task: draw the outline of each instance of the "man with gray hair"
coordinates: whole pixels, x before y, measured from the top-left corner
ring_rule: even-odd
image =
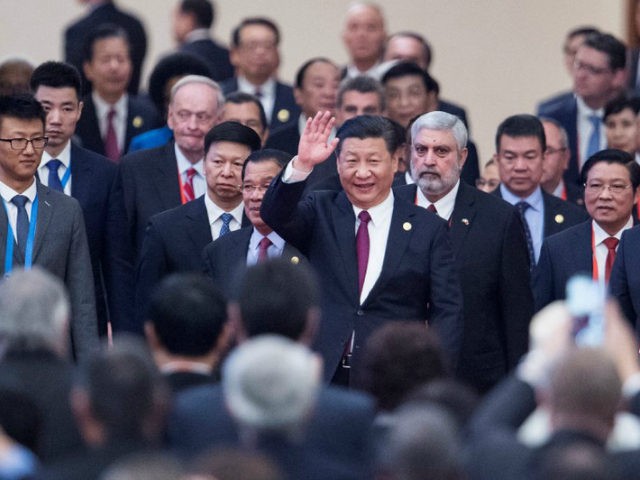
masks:
[[[529,262],[523,226],[516,209],[498,198],[480,191],[460,181],[460,173],[467,157],[467,129],[458,117],[441,111],[435,111],[423,115],[414,122],[411,129],[411,171],[415,184],[399,187],[395,191],[396,195],[425,208],[447,221],[462,289],[464,326],[461,353],[457,369],[458,377],[483,392],[492,386],[517,364],[519,359],[527,350],[528,324],[533,312],[533,301],[529,283]]]
[[[35,452],[44,463],[73,451],[81,445],[81,440],[74,423],[68,400],[71,389],[73,367],[68,359],[69,341],[69,320],[70,306],[68,296],[62,281],[37,265],[30,270],[15,270],[10,277],[3,280],[0,285],[0,388],[12,390],[23,394],[35,404],[43,415],[43,427],[39,437],[39,449]]]

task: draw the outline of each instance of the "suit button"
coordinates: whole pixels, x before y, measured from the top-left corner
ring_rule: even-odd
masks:
[[[360,309],[359,310],[358,309],[356,313],[358,316],[362,316],[364,315],[364,311]]]

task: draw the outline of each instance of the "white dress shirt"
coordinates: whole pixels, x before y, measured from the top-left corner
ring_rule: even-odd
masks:
[[[238,76],[237,80],[238,86],[238,91],[255,95],[257,88],[261,94],[260,98],[268,123],[270,123],[272,117],[275,104],[276,90],[276,83],[275,79],[271,78],[261,85],[254,85],[248,81],[245,77]]]
[[[113,118],[113,123],[116,135],[119,151],[124,154],[124,150],[126,133],[126,126],[128,111],[128,95],[125,93],[116,103],[112,105],[103,100],[96,92],[92,92],[92,97],[95,107],[101,136],[104,141],[108,127],[108,114],[112,107],[116,112]]]
[[[234,231],[240,229],[242,224],[242,218],[244,210],[244,205],[242,201],[240,204],[232,210],[228,212],[222,209],[210,199],[208,195],[205,194],[204,198],[210,227],[211,227],[212,239],[215,240],[220,237],[220,231],[223,225],[221,217],[222,213],[230,213],[233,217],[229,225],[230,231]]]
[[[247,266],[255,265],[258,261],[259,249],[259,243],[264,237],[264,235],[260,233],[254,228],[251,235],[247,254]],[[271,241],[271,245],[268,247],[267,254],[268,258],[277,258],[281,256],[283,252],[285,242],[274,230],[266,236]]]
[[[35,178],[32,183],[24,192],[20,193],[17,192],[7,185],[0,181],[0,195],[4,202],[6,208],[9,224],[13,231],[14,238],[17,243],[17,227],[16,229],[18,208],[10,201],[17,195],[24,195],[28,200],[25,205],[25,207],[29,220],[31,219],[31,215],[33,204],[37,194],[37,188]]]
[[[444,196],[432,204],[435,206],[438,216],[447,221],[450,219],[455,206],[455,201],[458,191],[460,183],[459,179],[452,189]],[[419,187],[417,189],[417,205],[427,209],[432,203],[428,200]]]
[[[521,201],[527,202],[530,206],[525,212],[525,220],[531,234],[535,260],[536,264],[538,262],[541,248],[544,236],[544,203],[541,188],[539,187],[528,197],[524,198],[520,198],[509,191],[504,184],[500,184],[499,188],[503,199],[514,206]]]
[[[608,253],[608,249],[604,243],[604,240],[612,236],[620,240],[623,232],[628,229],[633,227],[633,218],[630,217],[624,227],[614,235],[610,235],[601,228],[596,221],[592,221],[593,233],[594,236],[593,241],[595,245],[595,255],[598,271],[598,281],[603,288],[605,287],[605,274],[606,260]]]
[[[61,181],[70,165],[71,159],[70,157],[71,143],[70,140],[57,158],[62,164],[58,169],[58,175]],[[39,168],[38,166],[38,174],[41,184],[48,186],[49,168],[45,165],[54,158],[44,150]],[[71,187],[72,179],[70,175],[68,183],[64,187],[64,193],[70,196],[71,194]]]
[[[595,115],[602,119],[604,115],[604,107],[597,110],[590,109],[579,96],[576,96],[577,106],[577,129],[578,135],[579,165],[581,169],[587,159],[587,153],[589,140],[593,131],[593,126],[589,117]],[[599,149],[605,148],[606,144],[606,137],[604,125],[601,123],[600,132]]]
[[[178,171],[180,175],[180,183],[184,182],[187,178],[186,173],[188,169],[193,168],[198,172],[193,177],[192,182],[194,189],[194,199],[206,193],[206,182],[204,174],[204,159],[200,159],[197,163],[192,164],[181,151],[177,144],[174,144],[175,154],[176,155]]]

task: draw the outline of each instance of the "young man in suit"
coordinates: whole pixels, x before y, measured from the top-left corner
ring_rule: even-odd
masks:
[[[535,272],[533,284],[536,309],[540,309],[555,300],[565,298],[566,283],[575,274],[584,273],[598,281],[604,286],[608,285],[617,248],[623,232],[633,226],[632,210],[637,199],[637,190],[640,183],[640,168],[629,153],[620,150],[610,149],[598,152],[588,159],[583,168],[582,175],[585,188],[584,196],[586,209],[592,219],[545,239],[543,244],[539,263]]]
[[[516,366],[520,358],[527,350],[529,321],[533,313],[533,301],[530,285],[527,246],[521,219],[516,209],[494,196],[484,193],[460,180],[460,174],[467,157],[467,130],[460,118],[444,112],[430,112],[420,117],[413,123],[411,131],[411,171],[415,184],[395,189],[396,195],[427,209],[433,210],[450,225],[449,232],[452,243],[463,296],[464,328],[461,355],[458,365],[457,377],[482,391],[486,391]]]
[[[289,154],[277,150],[263,149],[251,153],[247,158],[242,170],[242,193],[245,215],[253,226],[231,232],[206,246],[203,252],[205,269],[216,285],[231,299],[233,292],[233,280],[237,271],[247,266],[272,258],[283,257],[297,264],[301,259],[301,254],[295,248],[288,244],[261,219],[260,212],[263,197],[270,183],[292,158]]]
[[[225,95],[237,91],[251,94],[260,98],[267,116],[269,127],[271,131],[288,124],[295,124],[301,111],[294,100],[293,90],[290,85],[278,81],[277,72],[280,62],[279,50],[280,32],[275,23],[266,17],[250,17],[245,19],[232,31],[230,58],[232,64],[236,70],[236,76],[221,83],[222,88]]]
[[[348,372],[352,362],[357,362],[360,349],[375,328],[388,322],[400,319],[427,321],[439,336],[448,357],[454,363],[458,357],[462,332],[462,299],[445,222],[409,202],[394,198],[391,188],[398,161],[396,156],[397,137],[391,123],[382,117],[361,115],[344,123],[335,139],[328,142],[334,120],[326,110],[309,120],[300,141],[298,154],[270,187],[263,200],[261,215],[265,222],[307,257],[319,276],[323,291],[323,319],[315,346],[324,357],[326,380],[333,378],[340,383],[349,383]],[[329,157],[339,144],[337,166],[343,190],[338,192],[314,192],[302,201],[306,179],[315,166]]]
[[[202,251],[211,241],[249,224],[244,215],[241,173],[246,159],[252,151],[259,150],[261,143],[258,134],[252,129],[236,122],[223,122],[209,131],[205,138],[205,151],[204,170],[206,178],[206,193],[198,198],[176,208],[154,215],[148,222],[137,268],[136,283],[136,317],[139,322],[144,321],[150,295],[156,285],[167,275],[176,272],[203,272]]]
[[[121,221],[124,210],[114,199],[112,188],[116,173],[116,166],[105,157],[71,143],[77,122],[82,115],[83,103],[80,99],[81,85],[80,75],[73,65],[57,62],[45,62],[36,68],[31,78],[31,88],[35,97],[42,105],[47,115],[45,131],[48,139],[37,174],[42,184],[76,198],[82,207],[92,264],[99,331],[101,336],[107,335],[107,325],[110,319],[115,332],[127,321],[128,312],[123,301],[118,279],[123,272],[127,275],[132,274],[119,259],[117,245],[112,244],[113,237],[108,230]]]
[[[81,207],[76,200],[41,184],[35,177],[47,139],[45,132],[46,113],[40,103],[29,94],[0,97],[0,193],[4,206],[0,215],[0,258],[4,259],[1,269],[4,276],[9,275],[13,269],[23,265],[27,269],[34,265],[39,265],[63,280],[69,292],[71,303],[71,331],[75,357],[83,361],[98,345],[98,334],[91,262]]]
[[[88,35],[84,49],[84,58],[83,69],[87,77],[92,83],[92,92],[84,97],[84,113],[78,123],[76,133],[84,147],[103,155],[115,162],[126,152],[133,137],[141,133],[161,126],[162,122],[158,113],[150,101],[127,94],[127,87],[131,78],[132,67],[130,53],[130,45],[125,31],[114,25],[105,24],[97,28]]]
[[[495,194],[517,207],[523,219],[531,267],[535,266],[538,260],[543,239],[588,219],[588,214],[581,208],[543,191],[540,185],[543,173],[543,159],[546,149],[546,139],[543,126],[539,119],[531,115],[521,114],[508,117],[499,125],[496,135],[496,156],[501,182],[500,186],[495,190]]]

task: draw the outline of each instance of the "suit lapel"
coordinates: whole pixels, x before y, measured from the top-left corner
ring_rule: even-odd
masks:
[[[93,167],[92,162],[84,161],[80,158],[81,154],[77,147],[72,144],[71,147],[71,158],[70,162],[71,166],[71,196],[79,200],[81,204],[85,205],[92,194],[91,187],[91,180],[93,177]]]
[[[53,207],[54,203],[51,198],[51,190],[47,187],[43,186],[38,180],[37,183],[38,209],[33,256],[34,264],[42,247],[46,233],[53,215]]]
[[[337,196],[335,202],[336,208],[332,209],[332,225],[339,256],[336,260],[343,266],[345,283],[344,288],[357,298],[358,294],[358,284],[357,257],[355,241],[355,218],[353,207],[347,198],[345,192],[340,192]]]
[[[285,243],[283,249],[282,258],[292,263],[297,263],[301,260],[300,256],[300,252],[294,247],[287,243]]]
[[[450,237],[453,250],[456,256],[461,248],[473,222],[476,213],[474,194],[469,190],[473,187],[466,186],[461,180],[450,222]]]
[[[592,238],[592,233],[591,222],[590,220],[580,225],[580,228],[575,229],[573,233],[574,239],[569,250],[573,259],[573,264],[577,267],[576,271],[586,272],[587,271],[593,273],[593,263],[592,261],[593,255],[591,242]]]
[[[188,232],[188,236],[196,248],[200,249],[212,242],[212,236],[207,213],[204,201],[204,196],[202,196],[197,199],[187,204],[189,207],[187,214],[186,212],[187,223],[186,227]]]
[[[8,231],[8,226],[9,224],[6,210],[3,206],[0,216],[0,250],[2,253],[0,260],[3,262],[1,268],[4,273],[4,264],[6,252],[6,246]],[[13,253],[12,257],[13,269],[18,265],[24,265],[24,258],[19,249],[14,237],[12,238],[13,246]]]
[[[151,175],[149,180],[153,182],[156,188],[158,196],[162,203],[164,211],[180,204],[180,191],[178,173],[177,161],[174,148],[174,142],[171,142],[165,146],[164,154],[154,159],[150,159],[154,164],[155,173]]]

